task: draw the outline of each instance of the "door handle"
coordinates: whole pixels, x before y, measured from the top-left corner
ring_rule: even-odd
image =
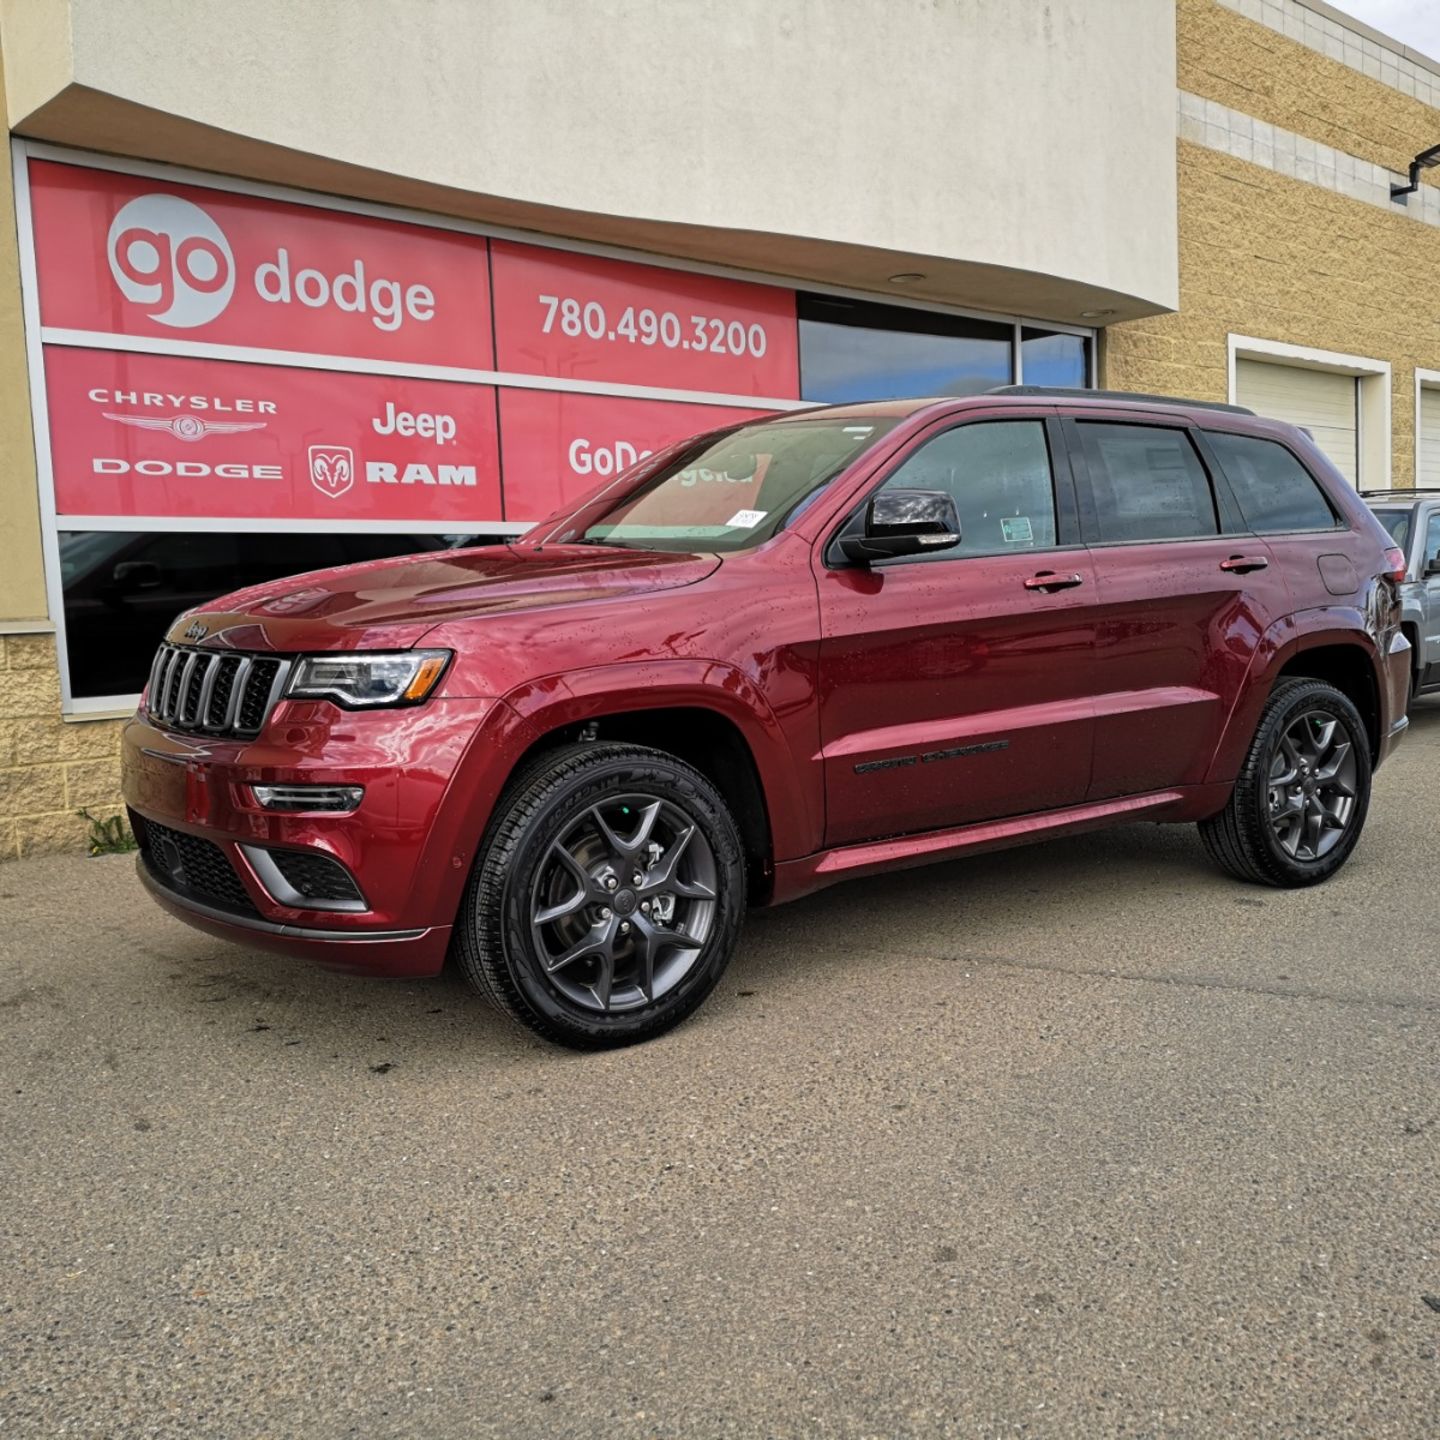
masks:
[[[1233,555],[1219,563],[1219,568],[1224,571],[1240,574],[1261,570],[1268,568],[1268,560],[1260,556]]]
[[[1024,587],[1029,590],[1047,592],[1075,587],[1083,584],[1083,577],[1077,573],[1061,574],[1051,571],[1043,571],[1023,580]]]

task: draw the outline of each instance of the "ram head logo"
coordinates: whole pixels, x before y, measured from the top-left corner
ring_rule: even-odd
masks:
[[[318,445],[308,448],[310,478],[313,485],[321,494],[337,500],[353,487],[355,470],[353,453],[350,448]]]

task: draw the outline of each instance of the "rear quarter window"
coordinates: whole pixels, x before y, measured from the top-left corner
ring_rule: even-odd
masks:
[[[1293,453],[1277,441],[1216,431],[1206,431],[1205,437],[1221,466],[1247,525],[1257,533],[1301,532],[1337,528],[1338,519],[1318,483]]]

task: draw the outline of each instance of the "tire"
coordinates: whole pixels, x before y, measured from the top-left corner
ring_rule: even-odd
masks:
[[[700,1005],[724,973],[736,946],[745,906],[745,862],[737,827],[722,797],[700,772],[660,750],[625,744],[584,743],[547,751],[513,781],[496,808],[468,883],[455,928],[455,957],[462,973],[498,1010],[547,1039],[577,1049],[613,1048],[653,1038],[676,1026]]]
[[[1226,809],[1198,825],[1208,853],[1221,867],[1241,880],[1283,888],[1297,888],[1321,883],[1335,873],[1350,856],[1363,830],[1371,794],[1372,757],[1364,723],[1354,704],[1336,688],[1321,681],[1298,677],[1279,681],[1268,699]]]

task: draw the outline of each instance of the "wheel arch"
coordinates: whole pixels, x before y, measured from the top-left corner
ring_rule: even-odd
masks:
[[[1364,721],[1373,765],[1380,754],[1381,733],[1380,685],[1369,650],[1360,641],[1342,641],[1335,643],[1313,645],[1299,650],[1287,659],[1273,677],[1271,689],[1282,680],[1297,677],[1313,678],[1329,684],[1347,696],[1356,707]]]
[[[1338,624],[1334,611],[1283,618],[1258,643],[1246,683],[1236,700],[1206,777],[1207,782],[1230,784],[1236,779],[1268,697],[1281,680],[1303,675],[1331,683],[1350,698],[1362,715],[1374,765],[1379,757],[1384,737],[1384,697],[1379,654],[1358,610],[1349,614],[1350,623]]]
[[[769,804],[755,755],[741,728],[730,717],[704,705],[684,704],[603,710],[579,720],[562,721],[540,732],[511,768],[514,776],[547,752],[578,741],[639,744],[665,752],[696,768],[722,795],[738,826],[746,854],[748,889],[754,903],[765,903],[773,886],[775,847]]]

